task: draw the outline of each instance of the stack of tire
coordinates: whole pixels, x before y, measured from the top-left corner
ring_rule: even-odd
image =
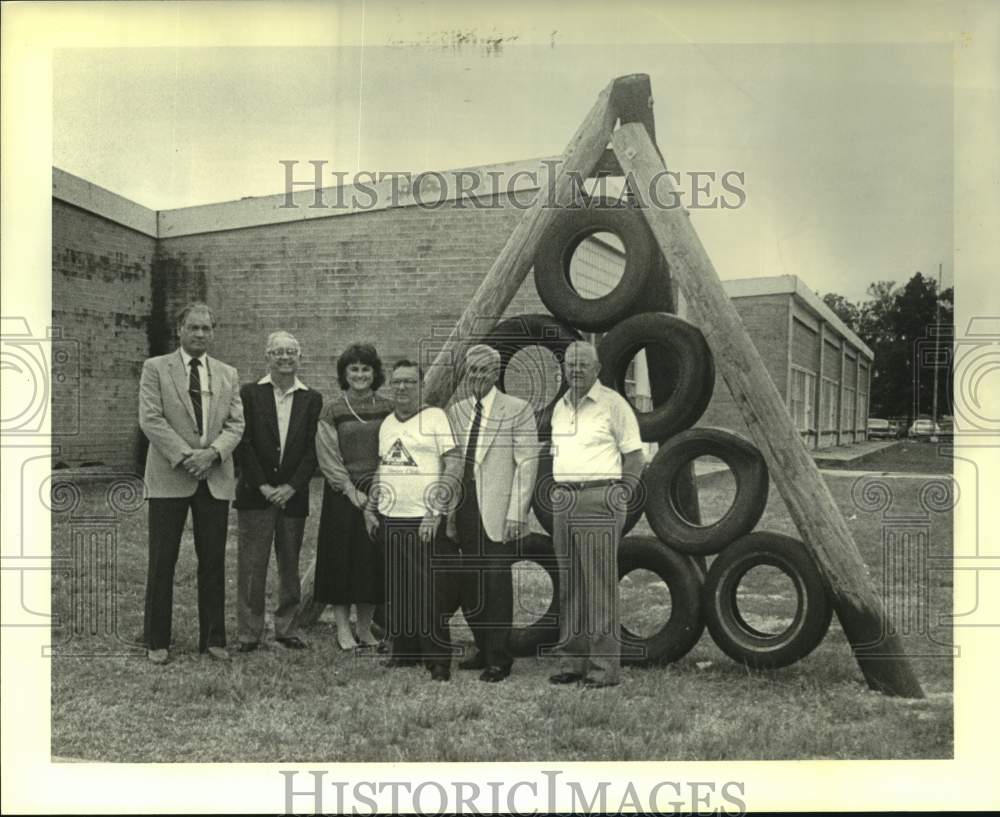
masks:
[[[671,595],[671,616],[657,632],[642,638],[622,627],[622,663],[641,666],[663,665],[679,660],[696,645],[706,626],[718,647],[732,659],[756,669],[788,666],[813,650],[825,635],[832,615],[825,583],[803,543],[775,532],[754,531],[768,499],[769,476],[761,453],[745,438],[724,429],[694,427],[711,400],[715,379],[714,359],[700,330],[672,313],[641,311],[649,277],[658,268],[659,251],[640,211],[630,204],[593,200],[588,208],[560,211],[534,260],[534,278],[539,297],[552,314],[520,315],[500,322],[483,341],[501,352],[500,389],[512,357],[531,345],[548,348],[560,362],[570,342],[581,339],[580,330],[605,333],[599,345],[603,384],[625,394],[625,370],[639,349],[654,345],[668,352],[672,388],[666,400],[646,412],[636,411],[643,441],[659,443],[659,449],[643,475],[642,490],[631,499],[618,557],[620,578],[639,568],[650,571],[665,583]],[[554,592],[550,609],[530,626],[512,630],[510,645],[513,654],[527,656],[558,642],[558,572],[551,539],[553,503],[551,454],[543,455],[531,507],[547,535],[533,534],[524,541],[518,559],[534,561],[547,570]],[[755,566],[773,566],[790,578],[798,600],[792,621],[779,632],[761,632],[740,613],[737,596],[741,581]],[[700,526],[685,516],[679,486],[692,460],[711,455],[724,462],[735,476],[736,496],[730,509],[714,523]],[[613,232],[625,246],[625,268],[617,285],[601,298],[584,298],[572,287],[569,274],[571,258],[582,241],[597,232]],[[538,414],[538,428],[543,444],[551,438],[551,409],[566,387],[564,382],[555,398]],[[628,535],[644,513],[655,537]]]

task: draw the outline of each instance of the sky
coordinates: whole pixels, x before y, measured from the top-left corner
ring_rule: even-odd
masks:
[[[868,283],[878,280],[906,281],[917,269],[934,275],[944,262],[944,286],[951,284],[953,184],[951,47],[943,44],[618,43],[621,32],[608,31],[608,44],[563,43],[558,29],[476,26],[435,28],[412,20],[407,25],[370,27],[366,43],[330,47],[57,49],[53,54],[53,165],[156,210],[283,192],[283,160],[327,160],[327,169],[346,173],[439,170],[559,155],[608,80],[635,71],[651,75],[658,144],[671,170],[743,174],[746,203],[739,209],[703,209],[692,219],[722,279],[794,274],[821,294],[832,290],[852,300],[865,299]]]

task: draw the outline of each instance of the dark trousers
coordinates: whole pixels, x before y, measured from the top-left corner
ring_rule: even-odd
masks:
[[[488,537],[482,525],[475,485],[471,480],[465,485],[464,499],[456,514],[456,524],[460,549],[459,573],[458,578],[459,602],[464,616],[472,631],[476,645],[485,665],[509,669],[513,660],[508,649],[508,641],[512,624],[513,610],[512,566],[517,548],[517,542],[496,542]]]
[[[144,638],[148,649],[166,649],[170,647],[171,635],[174,575],[183,531],[189,508],[192,513],[194,545],[198,563],[197,576],[199,628],[199,650],[204,651],[211,646],[225,646],[225,550],[229,501],[213,498],[205,481],[201,481],[194,495],[181,498],[149,498],[149,560],[144,619]]]
[[[449,575],[457,558],[457,551],[442,533],[440,524],[431,542],[423,543],[419,536],[420,518],[382,518],[380,531],[385,550],[387,634],[392,643],[391,658],[422,662],[428,667],[440,666],[449,667],[453,651],[450,636],[449,618],[456,605],[454,600],[456,593]]]

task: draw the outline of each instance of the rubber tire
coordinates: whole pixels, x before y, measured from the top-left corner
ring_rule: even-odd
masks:
[[[704,632],[705,624],[701,601],[704,575],[693,558],[676,552],[654,537],[648,536],[625,537],[620,544],[618,556],[619,580],[634,569],[648,569],[661,578],[668,587],[671,597],[671,616],[662,628],[647,638],[641,638],[623,626],[621,630],[622,640],[622,664],[641,667],[658,666],[678,661],[694,647]],[[628,655],[635,651],[640,651],[640,655]]]
[[[552,602],[544,615],[527,627],[511,628],[507,647],[513,657],[535,657],[539,648],[546,645],[555,645],[559,639],[558,609],[559,605],[559,579],[556,559],[551,537],[539,534],[529,534],[519,545],[518,555],[512,561],[534,561],[543,567],[548,573],[553,589]]]
[[[768,500],[769,478],[766,464],[758,449],[746,439],[728,430],[711,428],[693,428],[678,434],[661,445],[644,473],[647,521],[658,537],[680,552],[702,556],[717,553],[738,538],[749,533],[760,520]],[[736,493],[732,506],[719,520],[709,525],[695,525],[686,520],[677,507],[675,483],[683,467],[694,458],[707,455],[717,457],[728,465],[735,479]]]
[[[622,664],[634,666],[657,666],[676,661],[688,653],[699,640],[705,628],[701,602],[703,581],[701,572],[692,558],[672,551],[652,536],[624,537],[619,545],[618,570],[620,578],[637,569],[649,569],[667,584],[671,594],[671,617],[660,630],[645,640],[621,627],[623,649]],[[532,560],[548,571],[553,590],[552,602],[544,615],[527,627],[512,628],[507,648],[513,657],[534,657],[542,646],[555,646],[559,640],[558,607],[559,585],[558,565],[550,537],[532,533],[524,541],[514,561]],[[628,655],[630,646],[639,655]]]
[[[675,384],[667,399],[648,412],[636,411],[642,441],[660,442],[694,425],[703,414],[711,399],[715,383],[714,358],[699,328],[676,316],[661,312],[645,312],[627,318],[608,332],[601,340],[598,351],[602,366],[600,379],[603,384],[625,396],[625,376],[630,360],[645,346],[655,344],[666,348],[676,363],[673,380]]]
[[[580,209],[561,209],[544,235],[534,259],[534,278],[539,297],[550,312],[569,324],[587,331],[599,332],[607,330],[632,313],[644,290],[650,274],[656,263],[659,250],[640,210],[631,204],[617,204],[616,200],[597,196],[589,205]],[[572,286],[569,273],[572,256],[582,241],[597,232],[611,232],[621,239],[625,249],[625,267],[619,283],[603,297],[592,299],[582,297]]]
[[[553,511],[547,497],[554,482],[552,474],[553,470],[553,457],[550,449],[551,435],[551,412],[543,412],[538,421],[539,437],[542,452],[539,456],[536,481],[532,496],[531,507],[540,526],[551,536],[553,531]],[[643,516],[646,493],[644,484],[641,490],[630,503],[626,516],[621,536],[628,534]]]
[[[755,669],[775,669],[787,666],[806,656],[821,642],[829,627],[832,609],[824,580],[803,542],[774,532],[758,531],[743,537],[724,550],[713,562],[706,577],[702,598],[706,623],[713,640],[726,655],[738,662]],[[795,582],[798,598],[797,610],[791,625],[782,633],[770,635],[755,630],[740,615],[736,601],[736,593],[741,579],[748,571],[759,565],[771,565],[783,571]]]
[[[558,360],[561,366],[566,349],[572,342],[583,339],[581,335],[574,329],[551,315],[545,314],[525,314],[511,317],[497,323],[488,335],[479,342],[496,349],[500,354],[501,371],[496,386],[505,392],[505,376],[508,365],[516,353],[530,346],[541,346],[552,352]],[[567,388],[563,374],[560,388],[556,396],[541,412],[550,409]]]

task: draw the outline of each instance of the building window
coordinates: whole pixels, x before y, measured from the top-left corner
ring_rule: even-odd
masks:
[[[822,385],[821,425],[822,431],[835,431],[837,427],[838,405],[837,401],[839,384],[835,380],[824,377]]]
[[[855,389],[845,388],[844,390],[841,421],[841,428],[844,430],[854,430],[856,421],[856,411],[857,407],[855,393]]]
[[[816,374],[797,367],[792,367],[792,378],[791,400],[789,408],[790,413],[799,431],[809,431],[813,429],[814,399],[816,383]]]

